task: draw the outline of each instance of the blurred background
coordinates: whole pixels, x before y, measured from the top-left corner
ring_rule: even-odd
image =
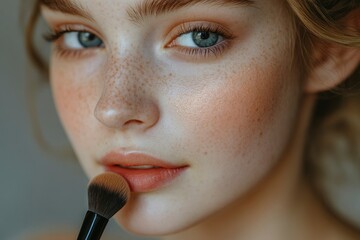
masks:
[[[20,18],[24,17],[20,10],[21,1],[28,4],[31,0],[0,0],[0,152],[0,209],[2,216],[0,220],[0,240],[39,240],[43,239],[60,240],[74,239],[87,209],[86,191],[88,180],[82,171],[75,158],[71,153],[70,146],[57,117],[48,84],[42,81],[42,77],[28,61],[25,53],[23,27]],[[334,209],[347,220],[356,226],[360,226],[360,193],[359,188],[360,174],[347,174],[349,179],[340,183],[336,181],[329,181],[322,187]],[[106,239],[146,239],[135,237],[121,230],[117,223],[111,222],[106,231],[111,237]],[[39,36],[38,45],[45,54],[49,51],[49,46]],[[351,165],[345,165],[344,169],[351,172],[358,168]]]
[[[1,0],[0,5],[0,85],[0,148],[1,152],[0,181],[0,211],[2,215],[0,219],[0,240],[54,239],[76,239],[71,234],[78,231],[87,208],[86,189],[88,180],[82,171],[75,158],[71,155],[70,146],[58,120],[51,97],[51,93],[47,84],[39,84],[34,88],[41,76],[34,69],[29,63],[25,54],[23,30],[20,14],[21,0]],[[108,239],[140,239],[123,232],[116,223],[111,222],[105,232],[114,237]],[[41,42],[41,46],[45,53],[49,49]],[[36,125],[31,119],[31,112],[35,115]],[[44,138],[42,143],[39,133],[40,129]],[[34,126],[39,127],[34,135]],[[53,233],[58,237],[52,236],[48,235]],[[43,147],[44,142],[49,145]],[[44,235],[41,239],[40,235]]]

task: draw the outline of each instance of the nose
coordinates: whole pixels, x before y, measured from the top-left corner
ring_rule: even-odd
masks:
[[[144,131],[152,127],[158,122],[160,113],[157,102],[155,100],[151,90],[151,84],[149,84],[149,78],[145,78],[145,71],[139,69],[138,65],[133,67],[128,63],[123,66],[116,66],[115,63],[111,63],[112,69],[110,69],[108,73],[105,73],[105,78],[103,92],[96,106],[94,113],[95,117],[103,124],[109,128],[118,129],[124,131],[130,131],[134,130],[139,131]]]

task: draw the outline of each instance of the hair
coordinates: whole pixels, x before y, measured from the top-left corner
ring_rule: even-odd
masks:
[[[356,217],[353,211],[337,206],[337,199],[333,197],[334,187],[355,180],[360,182],[360,96],[359,92],[360,86],[360,64],[350,77],[336,88],[319,94],[317,102],[313,112],[313,116],[309,131],[305,153],[305,173],[318,191],[322,193],[323,199],[338,214],[349,222],[360,227],[360,211]],[[359,17],[360,0],[286,0],[287,5],[293,17],[296,35],[295,44],[295,53],[294,57],[299,59],[304,68],[305,72],[311,68],[312,64],[310,56],[316,42],[342,45],[347,47],[360,48],[360,21],[354,18]],[[35,0],[26,27],[26,47],[33,64],[47,76],[48,66],[34,46],[34,33],[40,13],[40,0]],[[344,21],[353,16],[356,23],[352,25]],[[350,174],[345,170],[350,168],[354,171]]]

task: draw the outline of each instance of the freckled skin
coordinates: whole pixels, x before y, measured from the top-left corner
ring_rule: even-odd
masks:
[[[65,60],[53,55],[51,67],[51,81],[58,112],[84,170],[92,177],[104,170],[95,162],[110,150],[122,148],[126,151],[139,151],[178,165],[186,164],[191,167],[168,187],[149,193],[133,194],[130,201],[117,217],[126,229],[141,234],[168,234],[188,228],[241,198],[269,173],[280,160],[290,138],[301,99],[301,88],[300,69],[290,68],[289,61],[291,49],[290,38],[284,38],[282,31],[289,31],[290,20],[285,11],[278,11],[283,6],[277,1],[261,1],[258,9],[247,8],[239,9],[239,14],[233,14],[233,9],[227,9],[237,23],[250,25],[248,33],[232,43],[231,47],[219,57],[208,60],[185,60],[180,57],[173,57],[174,49],[159,50],[155,47],[145,47],[152,44],[157,45],[152,40],[145,45],[140,33],[159,28],[148,23],[145,30],[129,22],[123,9],[133,1],[111,1],[86,1],[87,6],[101,28],[108,44],[105,49],[97,50],[89,57],[70,60]],[[200,18],[208,16],[200,5],[192,9]],[[230,23],[232,31],[239,35],[243,33]],[[209,8],[212,13],[216,16],[216,8]],[[215,16],[213,22],[222,18]]]
[[[122,129],[131,123],[148,125],[147,121],[151,125],[158,120],[158,108],[153,101],[151,95],[146,93],[151,91],[151,80],[146,76],[143,65],[137,63],[140,63],[141,59],[125,59],[122,61],[116,57],[111,57],[106,65],[109,66],[109,70],[105,69],[104,78],[105,85],[100,99],[96,106],[95,113],[97,119],[109,127]]]

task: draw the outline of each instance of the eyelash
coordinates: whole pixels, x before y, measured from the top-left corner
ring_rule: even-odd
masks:
[[[84,49],[70,49],[63,46],[59,43],[56,42],[60,40],[61,36],[62,37],[67,33],[77,32],[81,33],[82,32],[87,32],[91,33],[91,32],[82,27],[75,27],[66,25],[58,29],[53,30],[43,35],[43,37],[46,41],[51,43],[55,43],[55,49],[54,47],[55,52],[59,57],[68,58],[74,58],[83,56],[84,52]],[[87,51],[89,50],[88,48]]]
[[[191,56],[207,58],[208,57],[215,56],[216,57],[220,55],[228,48],[231,41],[234,37],[231,33],[224,29],[219,26],[215,26],[211,24],[205,24],[203,23],[195,25],[195,27],[193,23],[182,23],[174,35],[170,43],[166,45],[166,48],[176,47],[180,53]],[[93,33],[83,28],[78,28],[71,26],[66,25],[60,29],[56,29],[48,33],[43,36],[45,40],[51,43],[56,43],[55,48],[55,53],[59,55],[59,57],[70,58],[74,58],[83,56],[86,52],[90,50],[94,50],[93,48],[73,49],[67,48],[63,46],[59,43],[57,43],[60,39],[64,34],[74,32],[86,32]],[[190,33],[192,32],[207,32],[214,33],[224,38],[224,40],[210,47],[198,48],[187,47],[178,45],[174,45],[175,40],[182,35]]]
[[[224,39],[223,41],[214,45],[215,46],[200,48],[195,48],[180,46],[176,46],[181,53],[192,56],[197,56],[206,58],[209,57],[214,56],[216,57],[223,53],[229,46],[231,40],[235,38],[235,36],[226,30],[219,26],[211,24],[206,24],[202,23],[194,26],[194,23],[181,23],[179,30],[175,34],[173,39],[168,46],[172,47],[172,43],[179,37],[184,34],[192,32],[209,32],[217,34],[223,37]]]

